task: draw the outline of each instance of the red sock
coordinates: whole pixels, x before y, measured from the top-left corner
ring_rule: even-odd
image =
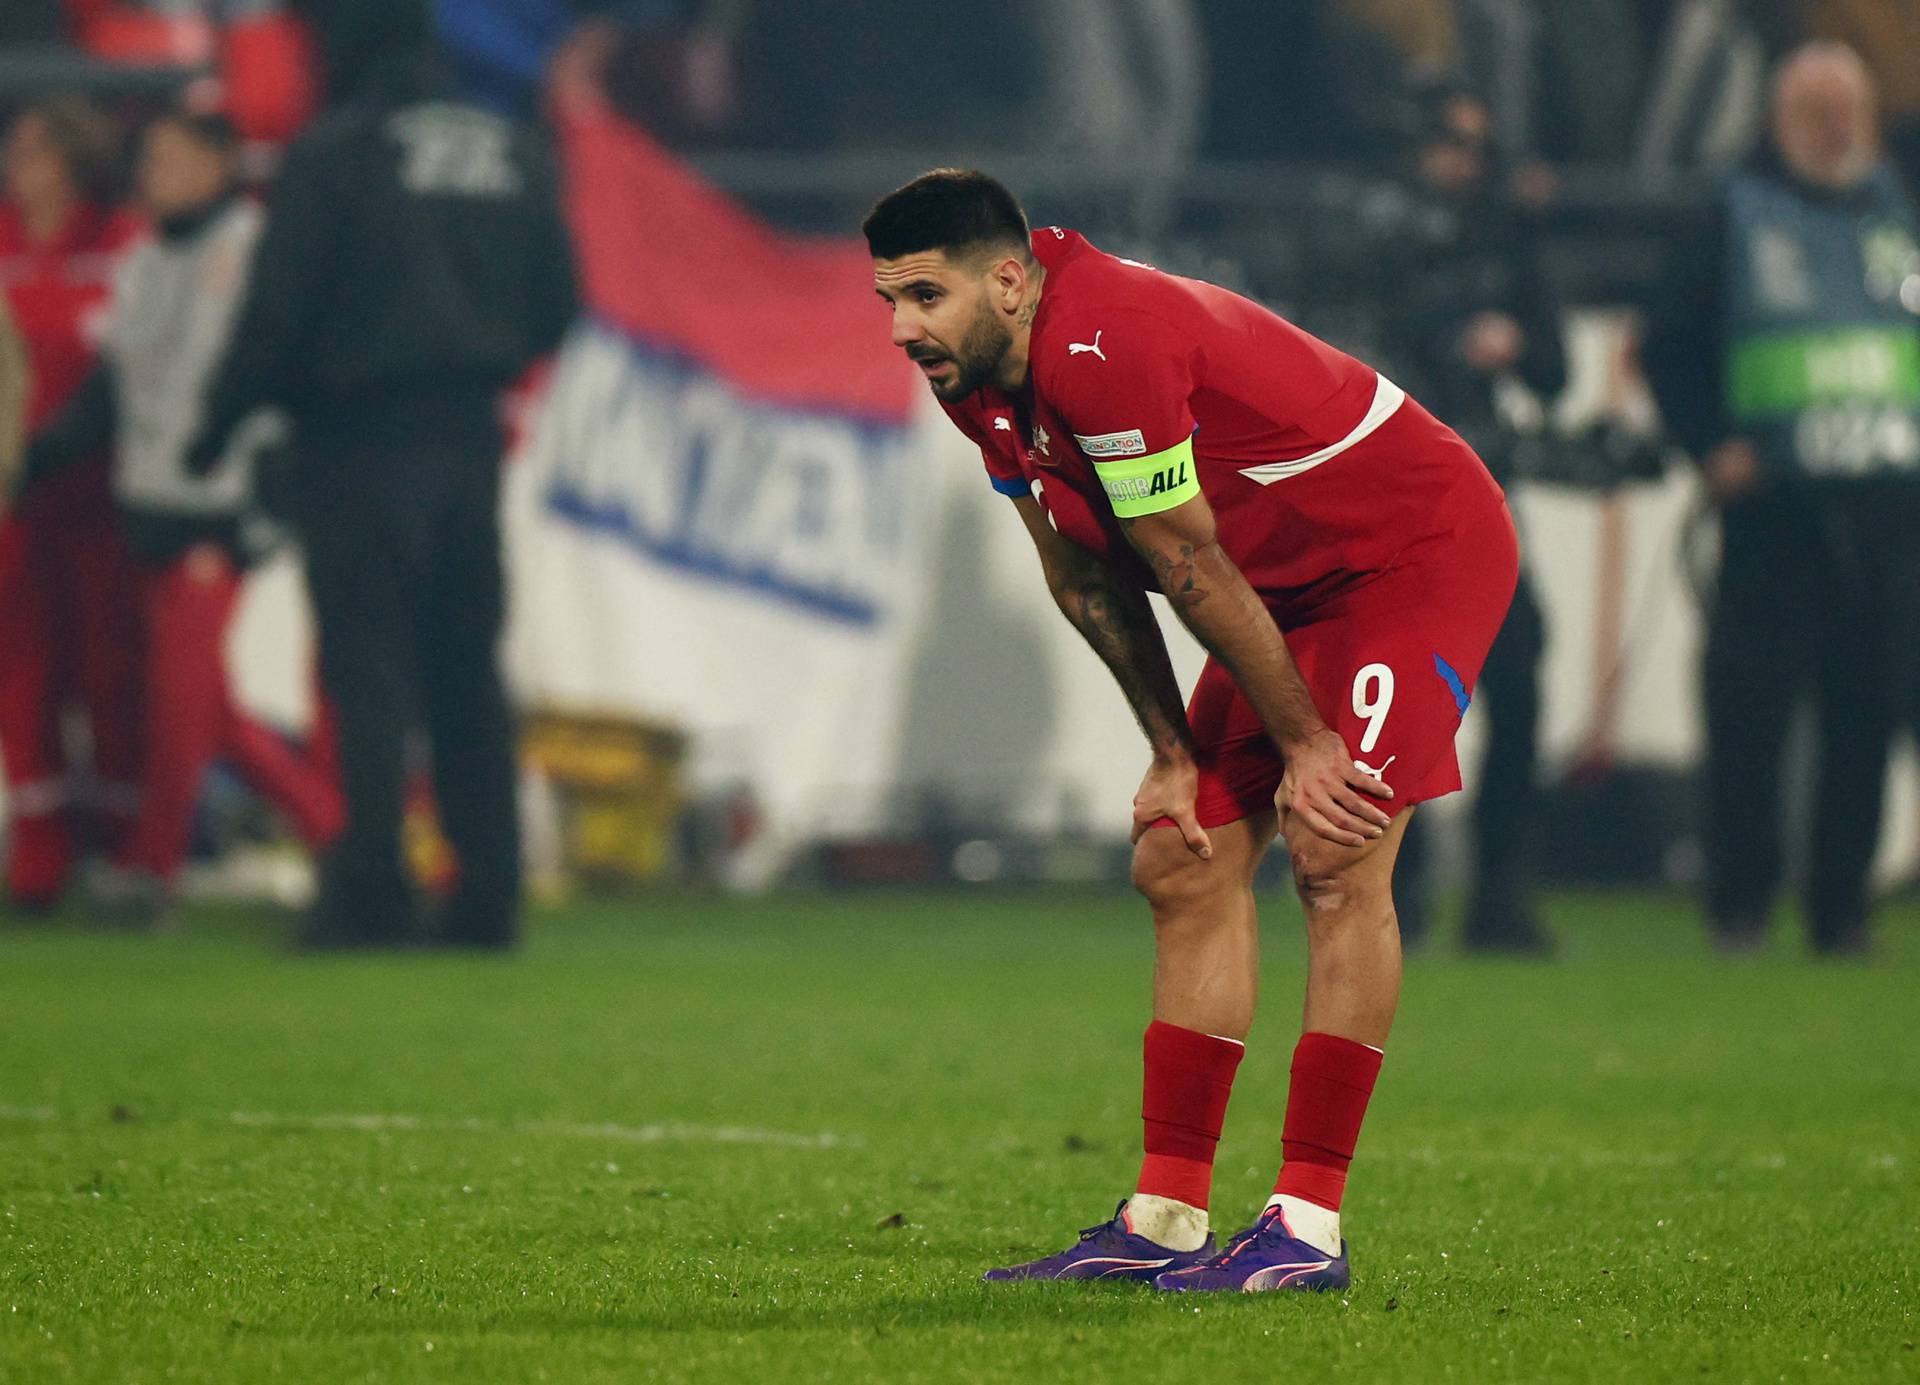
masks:
[[[1301,1036],[1293,1055],[1289,1095],[1283,1130],[1283,1162],[1274,1191],[1339,1211],[1347,1173],[1382,1059],[1382,1052],[1364,1044],[1323,1033],[1308,1032]]]
[[[1136,1191],[1167,1198],[1204,1210],[1208,1206],[1214,1157],[1236,1070],[1244,1054],[1244,1044],[1155,1020],[1146,1030],[1144,1044],[1143,1122],[1145,1152]]]

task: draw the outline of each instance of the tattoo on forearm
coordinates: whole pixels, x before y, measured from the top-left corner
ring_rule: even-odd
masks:
[[[1163,593],[1177,606],[1191,608],[1204,602],[1211,593],[1201,584],[1193,546],[1182,543],[1174,555],[1157,549],[1150,554],[1150,561],[1161,585]]]
[[[1249,697],[1275,742],[1284,746],[1324,725],[1272,619],[1250,586],[1214,542],[1197,546],[1169,538],[1159,542],[1140,542],[1135,520],[1121,519],[1123,528],[1156,574],[1162,590],[1182,620],[1213,657],[1222,662]],[[1202,615],[1195,610],[1217,590],[1223,598]]]
[[[1178,607],[1191,608],[1204,602],[1210,593],[1202,581],[1197,561],[1198,551],[1193,544],[1180,542],[1170,551],[1159,546],[1145,547],[1136,542],[1136,546],[1155,572],[1164,595]],[[1129,538],[1133,538],[1137,519],[1120,518],[1119,522]]]
[[[1112,672],[1153,748],[1168,751],[1188,742],[1184,711],[1158,626],[1143,594],[1115,585],[1103,570],[1088,570],[1071,575],[1056,588],[1062,610]]]

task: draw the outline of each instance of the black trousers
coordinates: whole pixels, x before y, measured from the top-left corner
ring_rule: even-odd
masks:
[[[1710,609],[1703,674],[1706,744],[1704,811],[1708,910],[1715,928],[1736,933],[1758,929],[1776,899],[1783,879],[1782,751],[1795,709],[1811,700],[1818,722],[1817,761],[1805,905],[1815,942],[1840,941],[1864,926],[1869,912],[1868,873],[1880,834],[1891,737],[1913,707],[1920,610],[1920,480],[1899,479],[1778,487],[1737,500],[1722,512],[1722,566]]]
[[[396,940],[414,928],[412,894],[400,851],[403,810],[414,732],[426,732],[440,822],[458,857],[458,885],[439,930],[453,941],[504,943],[515,933],[521,888],[513,721],[497,661],[505,604],[498,511],[501,440],[491,421],[491,401],[479,401],[480,415],[426,419],[308,448],[297,504],[319,637],[322,680],[337,719],[348,826],[323,865],[314,928],[337,939]]]
[[[1546,645],[1546,625],[1530,578],[1523,566],[1511,607],[1490,649],[1475,689],[1475,704],[1485,708],[1486,734],[1472,814],[1473,876],[1464,924],[1465,938],[1496,943],[1531,931],[1535,870],[1532,857],[1539,804],[1538,743],[1541,702],[1540,673]],[[1430,902],[1426,834],[1421,814],[1415,813],[1396,866],[1395,897],[1404,937],[1415,942],[1426,932]]]

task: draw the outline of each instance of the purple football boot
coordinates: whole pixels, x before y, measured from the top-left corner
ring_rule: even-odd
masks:
[[[1350,1279],[1347,1244],[1343,1241],[1337,1258],[1293,1236],[1279,1207],[1266,1209],[1252,1227],[1232,1238],[1225,1251],[1207,1263],[1171,1269],[1153,1280],[1156,1289],[1173,1292],[1216,1291],[1253,1292],[1284,1289],[1325,1291],[1347,1289]]]
[[[1076,1245],[1046,1258],[1014,1266],[989,1270],[983,1276],[989,1282],[1044,1280],[1128,1280],[1146,1283],[1165,1270],[1204,1265],[1214,1254],[1215,1241],[1211,1234],[1200,1248],[1187,1252],[1175,1251],[1129,1231],[1124,1199],[1110,1221],[1081,1231]]]

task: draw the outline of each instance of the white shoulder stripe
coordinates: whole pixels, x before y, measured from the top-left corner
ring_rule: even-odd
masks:
[[[1268,485],[1314,468],[1351,448],[1372,434],[1392,416],[1406,399],[1405,392],[1383,375],[1377,375],[1375,393],[1367,411],[1349,434],[1333,444],[1300,458],[1261,464],[1243,469],[1241,474],[1263,485]]]

